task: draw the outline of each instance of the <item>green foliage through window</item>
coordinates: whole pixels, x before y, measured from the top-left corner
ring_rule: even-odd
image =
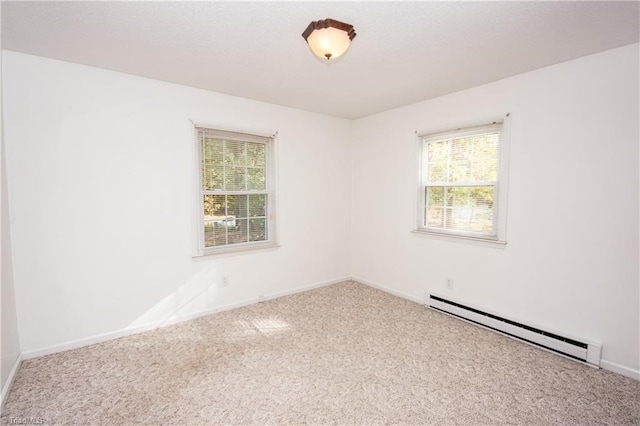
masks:
[[[423,142],[423,160],[424,210],[423,227],[468,232],[489,235],[495,234],[494,205],[498,175],[500,132],[492,131],[468,136],[452,136],[441,139],[428,139]]]
[[[258,142],[230,140],[212,135],[205,129],[198,129],[200,143],[201,173],[204,231],[204,247],[216,247],[234,244],[268,241],[267,144]]]

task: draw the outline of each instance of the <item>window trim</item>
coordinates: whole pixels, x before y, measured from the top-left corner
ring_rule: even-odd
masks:
[[[276,175],[275,171],[276,163],[275,149],[277,133],[247,132],[243,130],[233,130],[219,126],[191,122],[192,126],[193,150],[193,185],[193,200],[192,227],[193,239],[192,258],[198,258],[206,256],[248,252],[279,247],[276,235]],[[201,142],[198,136],[198,130],[203,128],[216,133],[222,138],[236,141],[265,143],[267,210],[267,240],[232,244],[214,247],[204,247],[204,207],[202,183],[202,171]]]
[[[431,130],[416,132],[417,142],[418,173],[417,186],[417,205],[415,221],[416,227],[411,231],[414,235],[451,241],[480,243],[480,245],[503,246],[507,244],[507,213],[508,199],[509,167],[511,112],[502,116],[491,119],[479,120],[461,125],[448,126],[447,130]],[[441,139],[452,135],[461,136],[468,136],[486,131],[497,124],[501,124],[500,139],[500,146],[498,162],[498,178],[494,187],[494,193],[498,198],[499,202],[497,208],[494,212],[494,233],[485,235],[471,232],[429,228],[423,225],[423,220],[425,204],[425,184],[423,180],[423,163],[424,159],[423,146],[425,141]]]

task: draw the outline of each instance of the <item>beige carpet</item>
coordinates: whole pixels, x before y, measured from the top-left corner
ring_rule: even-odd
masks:
[[[149,332],[24,362],[7,401],[3,421],[28,417],[43,419],[46,424],[362,424],[640,424],[640,382],[580,364],[515,341],[360,284],[347,282],[199,319]]]

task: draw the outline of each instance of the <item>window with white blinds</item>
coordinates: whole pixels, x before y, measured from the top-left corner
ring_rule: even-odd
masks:
[[[502,121],[485,125],[463,128],[435,134],[420,135],[421,153],[421,176],[418,231],[422,231],[495,241],[504,240],[504,222],[498,219],[507,211],[500,206],[503,197],[506,202],[506,174],[502,169],[505,163],[503,156],[505,152]]]
[[[249,248],[274,242],[272,221],[273,215],[272,162],[272,138],[224,131],[200,127],[196,127],[197,146],[200,175],[199,184],[199,251],[203,254],[225,251],[230,248]]]

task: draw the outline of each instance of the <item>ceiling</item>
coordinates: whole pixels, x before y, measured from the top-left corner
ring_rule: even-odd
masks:
[[[58,2],[2,1],[2,48],[151,78],[340,117],[356,118],[472,87],[578,57],[637,42],[639,38],[639,2],[190,2],[82,2],[68,1]],[[330,17],[354,25],[357,34],[349,51],[333,65],[324,64],[312,55],[301,35],[310,21]]]

